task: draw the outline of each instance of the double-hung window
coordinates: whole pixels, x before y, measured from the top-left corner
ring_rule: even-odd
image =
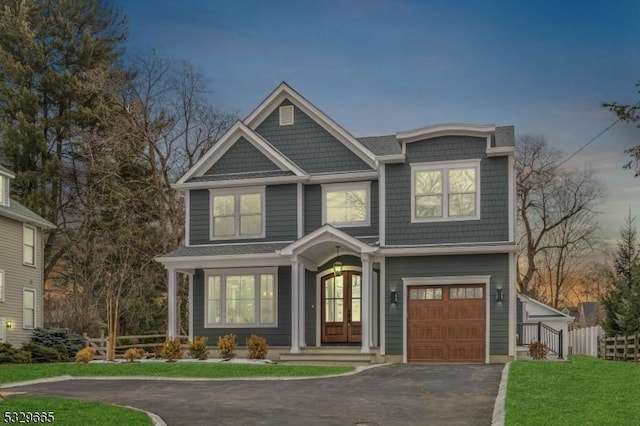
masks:
[[[36,298],[36,294],[35,290],[29,289],[23,289],[23,329],[33,329],[35,326],[35,320]]]
[[[357,182],[337,184],[330,184],[322,185],[323,201],[323,223],[331,224],[338,227],[361,226],[370,226],[371,190],[371,182]]]
[[[25,225],[23,227],[23,264],[33,266],[35,265],[36,232],[34,227]]]
[[[219,191],[211,190],[211,207],[212,211],[211,226],[211,239],[256,238],[264,237],[265,208],[264,195],[265,193],[264,188],[248,188],[236,191]]]
[[[443,162],[416,164],[412,165],[412,222],[422,222],[442,220],[471,220],[480,218],[480,160],[470,160],[455,163]]]
[[[277,274],[274,268],[256,270],[247,270],[239,272],[212,271],[206,275],[206,287],[205,326],[211,327],[276,326],[276,305],[277,295],[276,286]]]

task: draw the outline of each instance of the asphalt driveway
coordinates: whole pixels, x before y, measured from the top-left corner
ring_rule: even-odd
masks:
[[[6,391],[24,391],[30,396],[55,396],[94,400],[136,407],[157,414],[169,425],[416,425],[490,425],[503,365],[440,365],[392,365],[373,368],[354,375],[334,378],[293,380],[170,381],[166,380],[73,380],[11,388]]]

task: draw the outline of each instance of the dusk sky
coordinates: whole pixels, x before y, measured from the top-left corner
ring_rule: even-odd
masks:
[[[515,125],[517,135],[543,135],[552,147],[562,150],[566,158],[617,119],[600,104],[609,100],[636,104],[640,99],[635,83],[640,82],[640,0],[619,1],[385,1],[222,1],[112,0],[115,6],[122,7],[129,20],[128,51],[153,49],[194,63],[207,79],[211,102],[220,108],[237,112],[242,119],[284,80],[356,137],[388,134],[439,123],[455,122]],[[640,130],[629,124],[619,123],[566,163],[573,167],[592,167],[605,185],[607,200],[599,207],[604,237],[614,241],[629,209],[640,220],[640,180],[621,168],[629,159],[622,151],[640,143]]]

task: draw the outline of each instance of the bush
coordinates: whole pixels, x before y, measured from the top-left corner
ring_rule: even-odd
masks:
[[[268,352],[268,347],[266,338],[253,334],[247,339],[247,357],[250,359],[265,359]]]
[[[47,363],[64,362],[68,361],[66,347],[58,345],[55,347],[49,347],[31,342],[22,344],[22,350],[31,353],[31,362],[36,363]]]
[[[66,352],[67,359],[71,359],[75,354],[85,346],[85,343],[82,336],[71,332],[67,329],[52,329],[36,328],[33,332],[31,339],[32,342],[43,346],[57,348],[57,349],[64,348],[63,352]]]
[[[191,357],[195,359],[203,360],[207,359],[208,355],[208,349],[207,344],[208,338],[204,336],[194,336],[193,342],[189,342],[188,348],[188,352]]]
[[[535,341],[530,343],[529,348],[529,355],[535,360],[542,360],[546,359],[548,354],[548,350],[547,346],[543,343],[539,341]]]
[[[231,333],[224,336],[219,336],[218,339],[217,344],[219,352],[220,358],[225,359],[230,359],[235,357],[235,350],[237,346],[235,334]]]
[[[96,351],[94,348],[90,347],[86,347],[78,351],[75,355],[75,362],[80,362],[87,363],[93,360],[94,356],[96,355]]]
[[[166,359],[171,362],[182,357],[182,347],[180,342],[180,338],[176,338],[167,340],[163,345],[161,351],[161,357]]]
[[[10,344],[6,343],[2,343],[0,346],[0,364],[14,364],[31,363],[31,354],[28,352],[17,348],[13,348]]]
[[[130,348],[124,353],[123,358],[129,361],[129,362],[133,362],[140,359],[144,356],[145,352],[142,348]]]

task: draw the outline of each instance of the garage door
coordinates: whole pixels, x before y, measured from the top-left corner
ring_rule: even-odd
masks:
[[[431,286],[409,286],[408,291],[407,322],[407,358],[409,362],[485,362],[486,307],[484,285],[465,285]]]

